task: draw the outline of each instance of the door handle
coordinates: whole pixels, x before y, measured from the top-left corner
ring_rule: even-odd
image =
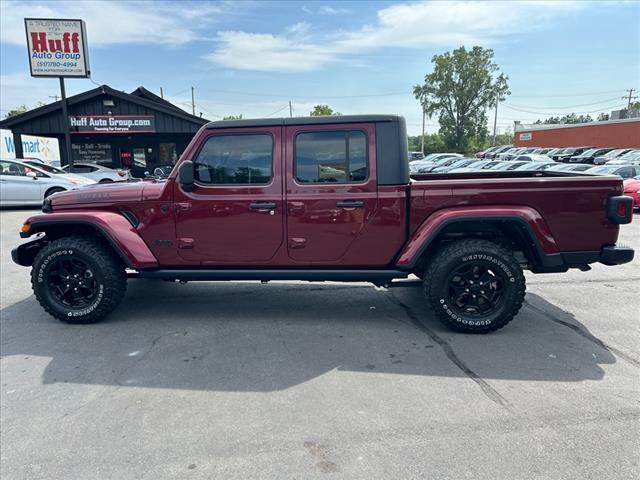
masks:
[[[271,210],[276,209],[277,205],[275,202],[254,202],[249,204],[251,209],[262,210]]]
[[[364,206],[364,201],[359,201],[348,200],[344,201],[338,201],[335,205],[339,208],[363,208]]]

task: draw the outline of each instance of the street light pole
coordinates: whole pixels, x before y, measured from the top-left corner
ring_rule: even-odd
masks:
[[[493,136],[492,146],[496,147],[496,138],[497,124],[497,120],[498,108],[499,98],[497,98],[496,101],[495,112],[494,117]]]
[[[422,113],[422,122],[421,151],[424,156],[425,151],[424,147],[425,141],[425,119],[426,115],[425,100],[425,95],[423,92],[421,101]]]
[[[60,84],[61,98],[61,102],[63,122],[63,127],[65,139],[65,150],[67,158],[67,162],[69,166],[69,172],[73,174],[73,160],[71,151],[70,136],[70,129],[69,125],[70,123],[68,114],[66,94],[65,88],[64,77],[60,76],[59,78]]]

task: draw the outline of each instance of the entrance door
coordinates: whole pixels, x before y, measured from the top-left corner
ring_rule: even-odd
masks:
[[[240,266],[267,263],[276,253],[284,238],[281,143],[282,127],[261,127],[251,131],[244,129],[239,133],[235,129],[213,130],[193,159],[195,184],[192,192],[184,192],[176,182],[175,191],[176,225],[179,253],[184,259],[198,261],[208,265],[235,265]]]
[[[294,126],[286,128],[287,204],[287,227],[288,255],[293,261],[306,263],[319,262],[331,262],[338,265],[350,263],[343,259],[356,240],[362,235],[377,209],[377,193],[375,163],[375,127],[370,124],[344,124],[330,127],[321,125],[309,126]]]

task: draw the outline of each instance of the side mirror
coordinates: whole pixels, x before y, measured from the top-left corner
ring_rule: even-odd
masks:
[[[37,179],[37,175],[36,172],[30,171],[26,173],[26,176],[31,178],[35,180]]]
[[[181,187],[184,191],[189,192],[193,190],[194,182],[194,165],[192,161],[187,160],[183,162],[180,166],[179,171],[179,182]]]

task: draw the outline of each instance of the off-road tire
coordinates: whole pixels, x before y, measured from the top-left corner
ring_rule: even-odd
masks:
[[[55,240],[46,245],[37,255],[32,266],[31,277],[32,288],[38,301],[45,311],[62,322],[73,324],[88,324],[98,322],[115,309],[121,301],[125,293],[127,277],[124,264],[111,249],[109,245],[99,239],[76,236],[70,236]],[[96,292],[95,300],[89,306],[80,308],[70,308],[57,301],[48,283],[49,269],[55,268],[56,262],[64,259],[76,259],[87,265],[95,278]]]
[[[429,262],[423,281],[423,289],[435,315],[442,323],[454,330],[467,333],[489,333],[503,327],[513,319],[523,304],[526,286],[522,269],[511,253],[504,248],[492,242],[484,240],[460,240],[446,246]],[[449,277],[460,268],[464,267],[467,262],[474,265],[478,262],[488,266],[504,279],[504,293],[498,305],[488,314],[479,316],[460,313],[456,306],[452,304],[449,292]]]

